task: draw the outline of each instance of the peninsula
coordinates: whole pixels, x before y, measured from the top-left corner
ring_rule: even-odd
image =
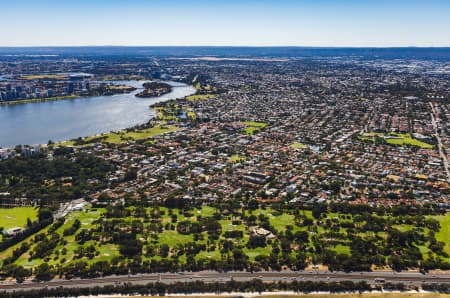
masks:
[[[170,93],[172,90],[172,86],[166,83],[158,82],[148,82],[143,84],[144,90],[136,95],[136,97],[148,98],[149,97],[158,97],[165,94]]]

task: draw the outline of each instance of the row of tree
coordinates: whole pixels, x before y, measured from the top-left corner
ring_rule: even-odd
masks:
[[[161,283],[150,283],[146,285],[134,285],[127,283],[120,285],[86,288],[69,288],[65,287],[51,288],[45,288],[37,290],[6,292],[0,293],[0,298],[58,297],[92,296],[114,294],[120,294],[128,296],[161,296],[173,294],[189,294],[214,293],[216,294],[238,292],[255,293],[260,293],[264,291],[291,291],[297,293],[308,293],[320,291],[333,293],[364,292],[369,292],[373,290],[381,290],[381,287],[373,287],[365,282],[361,282],[355,283],[351,281],[337,282],[330,282],[294,281],[290,283],[283,282],[273,283],[265,283],[257,278],[253,280],[244,282],[232,281],[224,283],[207,283],[200,281],[184,283],[179,282],[171,284]],[[405,291],[407,288],[404,284],[385,284],[384,289]],[[444,291],[449,289],[448,286],[435,286],[428,289]]]

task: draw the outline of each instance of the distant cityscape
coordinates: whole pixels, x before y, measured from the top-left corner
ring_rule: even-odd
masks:
[[[40,79],[31,80],[30,78],[26,78],[20,79],[20,78],[8,80],[7,83],[0,83],[0,101],[10,101],[26,99],[32,99],[47,98],[72,95],[83,96],[89,95],[90,91],[90,81],[86,79],[91,76],[71,75],[67,77],[68,81],[63,81],[64,77],[62,77],[58,80],[57,78],[45,77],[45,76]]]

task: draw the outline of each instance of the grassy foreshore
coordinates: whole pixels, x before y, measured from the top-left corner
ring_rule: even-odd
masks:
[[[146,139],[162,134],[179,130],[179,128],[175,126],[169,125],[160,125],[144,129],[128,130],[127,129],[114,132],[104,133],[98,135],[92,136],[76,139],[66,141],[58,142],[57,145],[66,146],[83,146],[90,145],[97,142],[104,143],[109,143],[118,144],[129,141],[136,141]]]
[[[4,101],[0,101],[0,105],[15,105],[19,104],[36,103],[42,102],[55,101],[73,99],[80,98],[80,96],[70,95],[72,96],[49,97],[47,98],[25,99],[25,100]]]

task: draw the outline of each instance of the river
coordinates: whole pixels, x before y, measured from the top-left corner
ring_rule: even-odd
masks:
[[[146,122],[155,116],[155,111],[149,108],[149,105],[159,102],[183,97],[194,94],[196,90],[191,86],[175,82],[166,82],[173,86],[172,92],[153,98],[138,98],[134,95],[141,91],[144,81],[120,81],[114,83],[130,85],[140,89],[130,93],[104,96],[83,97],[69,100],[65,100],[0,106],[0,147],[13,147],[19,144],[41,144],[46,143],[50,140],[55,141],[60,141],[112,131],[130,127]]]

